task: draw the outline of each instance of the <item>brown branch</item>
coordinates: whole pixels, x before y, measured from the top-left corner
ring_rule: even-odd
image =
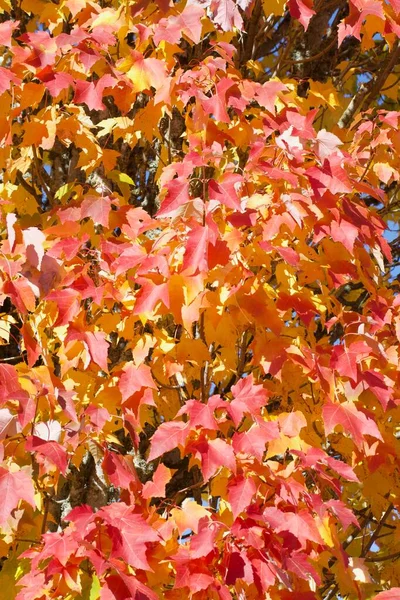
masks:
[[[389,560],[397,560],[400,556],[400,551],[384,556],[379,556],[367,558],[365,558],[365,562],[381,562]]]
[[[390,73],[400,60],[400,43],[397,41],[391,53],[389,54],[385,63],[374,79],[366,85],[362,84],[357,93],[353,98],[339,120],[338,125],[341,129],[346,128],[359,110],[362,112],[366,111],[374,100],[379,94],[387,78]]]
[[[369,107],[372,102],[379,94],[388,76],[400,60],[400,44],[398,40],[395,45],[387,60],[386,64],[383,69],[379,72],[368,93],[368,95],[365,99],[361,107],[361,111],[366,111]]]
[[[385,522],[394,508],[394,506],[391,502],[384,514],[380,520],[378,525],[361,554],[361,558],[364,558],[369,551],[373,544],[377,538]]]
[[[337,42],[337,38],[338,37],[334,36],[333,40],[322,50],[318,53],[312,56],[303,59],[295,60],[287,60],[282,63],[283,64],[287,64],[291,65],[307,63],[312,62],[320,58],[330,50]]]

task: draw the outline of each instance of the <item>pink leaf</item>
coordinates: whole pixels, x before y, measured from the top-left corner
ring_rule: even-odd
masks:
[[[257,490],[256,484],[252,479],[241,476],[237,476],[228,486],[228,499],[231,506],[234,519],[249,506]]]
[[[171,479],[171,471],[160,462],[156,470],[153,474],[152,481],[149,481],[143,486],[142,495],[144,499],[154,498],[158,497],[163,498],[165,497],[165,491],[166,485]]]
[[[349,433],[357,445],[362,445],[365,435],[369,435],[379,440],[383,441],[376,423],[362,412],[358,410],[352,401],[348,401],[341,403],[337,403],[327,402],[323,408],[323,417],[326,435],[328,435],[334,430],[337,425],[341,425],[345,433]]]
[[[5,525],[12,511],[17,507],[20,500],[23,500],[35,508],[34,495],[34,489],[31,477],[29,476],[27,471],[22,469],[16,472],[10,472],[0,466],[0,495],[1,499],[0,508],[0,525]]]

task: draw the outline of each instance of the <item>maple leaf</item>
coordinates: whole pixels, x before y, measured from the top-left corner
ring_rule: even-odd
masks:
[[[18,84],[22,81],[10,70],[0,66],[0,94],[3,94],[6,90],[10,89],[10,85],[12,81],[14,84]]]
[[[111,210],[111,206],[112,202],[110,198],[106,196],[86,196],[81,206],[81,218],[91,217],[95,224],[96,223],[103,225],[104,227],[108,227],[109,223],[109,215]]]
[[[17,29],[21,21],[7,21],[0,24],[0,45],[11,47],[12,43],[12,35],[15,29]]]
[[[288,4],[291,14],[294,18],[298,19],[303,26],[305,30],[307,30],[309,23],[315,12],[311,7],[313,4],[312,0],[289,0]]]
[[[3,407],[0,411],[0,440],[5,438],[9,432],[11,434],[16,432],[12,430],[16,429],[15,428],[15,415],[12,414],[9,409]]]
[[[28,452],[33,452],[38,453],[46,458],[65,475],[68,465],[68,456],[65,448],[55,441],[46,441],[34,435],[28,437],[25,443],[25,447]]]
[[[194,275],[197,271],[204,272],[208,270],[208,251],[209,233],[208,228],[198,225],[192,229],[188,236],[183,264],[182,267],[185,275]]]
[[[80,293],[71,289],[64,289],[51,292],[47,297],[47,299],[56,303],[58,312],[58,316],[54,324],[55,327],[69,324],[78,313],[80,306]]]
[[[212,16],[214,22],[221,27],[223,31],[231,31],[235,26],[238,30],[242,28],[243,21],[241,16],[235,3],[233,0],[219,0],[213,3],[214,10]]]
[[[177,44],[183,35],[195,44],[199,43],[201,39],[202,25],[201,19],[204,14],[203,8],[194,4],[187,4],[182,12],[176,16],[173,15],[159,21],[156,26],[153,38],[156,46],[163,40],[167,41],[172,44]]]
[[[186,498],[182,503],[181,508],[175,508],[171,510],[171,515],[175,522],[181,536],[188,529],[197,534],[201,525],[202,528],[206,519],[209,523],[210,515],[209,510],[205,507],[200,505],[190,498]]]
[[[44,543],[44,547],[41,552],[37,557],[37,561],[55,557],[62,565],[66,566],[72,554],[74,554],[78,548],[78,541],[71,536],[65,533],[58,533],[55,532],[42,535],[42,540]],[[34,566],[35,562],[32,563]]]
[[[243,181],[243,177],[241,175],[234,173],[227,173],[217,181],[211,179],[209,183],[209,195],[211,200],[215,200],[228,207],[241,212],[241,206],[238,197],[238,190]]]
[[[81,103],[85,103],[90,110],[104,110],[105,106],[102,100],[105,87],[106,88],[115,86],[116,81],[111,75],[103,75],[96,83],[91,81],[77,80],[75,87],[75,91],[74,102],[78,104]]]
[[[317,134],[317,151],[320,158],[322,162],[327,158],[333,153],[338,150],[338,146],[343,143],[337,136],[331,133],[324,129],[321,129]]]
[[[152,437],[150,451],[148,459],[150,461],[179,446],[184,446],[189,432],[189,429],[187,424],[183,422],[176,422],[172,421],[167,423],[162,423]]]
[[[122,400],[125,401],[135,393],[143,388],[158,389],[152,377],[150,367],[144,364],[142,364],[136,367],[133,362],[129,362],[124,366],[122,374],[119,381],[119,387],[122,396]]]
[[[288,531],[297,538],[303,546],[309,540],[318,543],[322,543],[322,540],[312,517],[309,512],[305,510],[301,510],[298,512],[284,512],[274,507],[266,507],[263,513],[263,516],[276,533]]]
[[[102,517],[108,526],[113,545],[112,555],[123,559],[136,568],[147,570],[151,570],[146,557],[146,543],[159,541],[159,534],[144,519],[141,515],[132,512],[132,509],[124,503],[120,502],[102,508],[97,514]]]
[[[152,481],[148,481],[144,486],[142,492],[143,498],[147,499],[157,497],[165,498],[165,489],[167,484],[171,478],[170,470],[161,463],[157,468],[153,475]]]
[[[327,402],[323,408],[323,419],[327,436],[334,430],[337,425],[341,425],[346,433],[351,435],[357,445],[362,444],[365,435],[369,435],[379,440],[383,441],[376,423],[362,412],[358,410],[353,402],[351,400],[341,403],[337,403]]]
[[[44,67],[44,69],[37,73],[37,78],[44,83],[45,87],[53,97],[57,97],[62,91],[67,89],[72,86],[74,80],[71,74],[63,72],[55,72],[51,66]]]
[[[363,379],[366,385],[367,389],[371,390],[378,399],[384,409],[386,410],[388,404],[392,397],[392,390],[388,386],[385,381],[383,375],[376,371],[368,370],[363,372]]]
[[[358,365],[361,358],[370,354],[370,347],[363,341],[351,343],[346,349],[344,346],[335,346],[332,352],[331,359],[331,364],[332,368],[336,369],[341,376],[349,377],[354,383],[358,383],[359,374]]]
[[[132,81],[135,92],[141,92],[145,90],[150,90],[152,86],[157,90],[164,85],[166,77],[166,67],[164,62],[155,58],[144,58],[142,54],[136,51],[132,51],[130,57],[123,59],[116,64],[121,71],[126,72],[126,76]]]
[[[196,444],[195,449],[200,453],[202,466],[201,469],[203,474],[204,480],[208,480],[215,475],[219,468],[224,467],[228,467],[234,474],[236,471],[236,462],[233,447],[223,440],[217,437],[216,439]]]
[[[9,400],[24,400],[28,395],[23,390],[18,379],[18,374],[14,366],[5,364],[0,364],[0,405],[4,405]]]
[[[190,201],[189,194],[189,182],[178,177],[169,182],[167,186],[167,193],[157,214],[158,217],[163,217],[172,215],[176,209]]]
[[[56,54],[58,50],[57,44],[55,39],[51,37],[48,31],[35,31],[33,32],[25,33],[19,37],[20,40],[28,45],[31,50],[31,54],[26,62],[34,67],[40,67],[42,68],[54,64]]]
[[[139,600],[158,600],[158,595],[142,583],[135,577],[126,575],[120,571],[117,575],[109,575],[105,578],[106,586],[102,589],[109,591],[116,600],[127,600],[133,598]]]
[[[233,87],[236,83],[231,79],[227,78],[223,78],[216,84],[216,94],[211,97],[202,100],[202,105],[205,111],[211,114],[213,114],[216,120],[221,122],[228,123],[230,122],[230,118],[227,112],[227,102],[226,95],[227,91]],[[223,0],[222,5],[232,0]]]
[[[262,461],[265,451],[266,445],[268,442],[279,438],[279,430],[277,422],[265,422],[261,421],[256,425],[254,424],[249,430],[241,433],[235,432],[232,443],[235,453],[241,452],[250,456],[254,456],[257,460]]]
[[[177,416],[181,416],[185,414],[189,415],[189,427],[192,429],[199,427],[211,430],[218,430],[218,424],[216,419],[214,413],[217,408],[224,408],[225,404],[219,395],[214,395],[209,398],[207,403],[204,404],[194,399],[188,400],[182,408],[178,411]]]
[[[204,517],[198,522],[198,533],[192,536],[190,540],[190,555],[192,559],[203,558],[215,550],[215,544],[216,538],[221,528],[220,524],[214,522],[210,522],[208,518]]]
[[[168,283],[157,284],[150,280],[141,277],[136,279],[136,282],[141,285],[141,289],[137,297],[134,309],[135,314],[150,313],[162,302],[168,309],[170,304]]]
[[[2,499],[0,510],[0,525],[5,525],[12,511],[16,508],[21,500],[23,500],[35,508],[34,491],[32,480],[27,470],[23,469],[12,472],[0,466],[0,492]]]
[[[234,519],[238,517],[251,502],[255,495],[257,490],[256,484],[251,478],[247,478],[242,476],[238,476],[232,481],[230,483],[228,487],[228,499],[231,506]]]
[[[257,414],[260,408],[267,404],[268,394],[267,390],[264,389],[262,385],[254,385],[254,380],[252,375],[239,380],[232,388],[233,400],[226,407],[236,427],[239,424],[245,413],[253,414]]]
[[[127,490],[133,482],[137,487],[139,481],[133,464],[128,459],[128,457],[121,456],[112,452],[106,451],[103,459],[102,466],[109,480],[113,485]]]

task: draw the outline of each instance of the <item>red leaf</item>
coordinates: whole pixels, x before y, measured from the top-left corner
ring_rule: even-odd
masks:
[[[39,556],[38,555],[39,560],[44,560],[50,557],[55,558],[63,565],[66,566],[71,555],[74,554],[78,547],[78,541],[71,536],[63,533],[48,533],[43,535],[42,538],[45,544]]]
[[[25,444],[25,449],[29,452],[39,453],[52,463],[65,475],[68,465],[68,455],[65,449],[58,443],[54,441],[45,441],[34,435],[28,437]]]
[[[305,427],[307,423],[306,419],[301,411],[293,411],[292,413],[282,414],[278,417],[280,428],[283,434],[289,437],[294,437],[298,436],[301,429]]]
[[[119,381],[119,388],[124,402],[135,393],[143,388],[158,389],[152,377],[150,367],[142,363],[139,367],[135,366],[133,362],[129,362],[124,366],[122,375]]]
[[[209,240],[208,235],[209,235],[208,228],[197,225],[189,232],[185,246],[186,247],[182,269],[185,276],[196,274],[198,272],[204,272],[208,271],[208,244]]]
[[[199,532],[191,537],[190,544],[190,555],[191,559],[195,559],[204,557],[211,553],[215,548],[215,540],[221,527],[220,523],[210,522],[209,518],[204,518],[199,521]]]
[[[371,390],[373,394],[377,397],[385,411],[388,404],[392,397],[392,390],[385,384],[384,378],[382,374],[376,371],[367,370],[363,372],[363,380],[367,385],[367,389]]]
[[[266,82],[261,86],[256,88],[255,96],[257,101],[260,105],[264,107],[273,114],[275,114],[275,102],[277,98],[279,93],[283,91],[287,91],[287,87],[279,81],[271,80]]]
[[[139,481],[133,464],[128,462],[128,457],[123,456],[106,450],[102,465],[105,472],[109,480],[114,486],[125,489],[129,489],[131,483],[135,483],[135,488],[139,483]]]
[[[22,390],[18,380],[18,375],[16,370],[14,366],[5,364],[0,364],[0,405],[4,405],[7,400],[18,400],[25,399],[28,397],[26,392]]]
[[[131,269],[143,262],[147,255],[147,254],[144,248],[138,244],[132,244],[127,248],[117,257],[112,266],[113,269],[116,275],[117,276],[125,272],[129,269]]]
[[[168,309],[170,304],[169,295],[169,290],[168,283],[155,284],[152,280],[139,277],[141,278],[136,278],[136,282],[140,284],[141,288],[136,299],[134,309],[134,314],[151,313],[161,301]]]
[[[214,395],[209,398],[207,403],[204,404],[197,400],[193,399],[186,401],[185,405],[181,408],[177,414],[178,417],[184,414],[189,415],[189,427],[192,429],[199,427],[211,430],[218,430],[218,425],[213,412],[218,408],[226,407],[226,405],[219,395]]]
[[[262,385],[254,385],[254,380],[252,375],[247,376],[247,377],[240,379],[238,383],[232,386],[232,393],[234,397],[230,404],[226,404],[226,409],[234,422],[235,426],[238,426],[245,413],[254,415],[255,414],[259,414],[261,408],[267,404],[268,394],[267,390],[264,389]]]
[[[112,556],[121,558],[131,565],[135,568],[147,570],[151,570],[148,564],[146,554],[147,549],[145,544],[149,542],[155,542],[159,540],[159,534],[145,521],[141,515],[133,513],[131,508],[123,503],[119,502],[104,507],[96,514],[104,519],[109,526],[109,530],[113,546]]]
[[[110,198],[106,196],[86,196],[82,203],[81,208],[81,218],[91,217],[94,223],[100,224],[104,227],[109,227],[109,215],[111,210],[111,206],[112,202]]]
[[[285,560],[284,564],[288,570],[294,573],[299,577],[304,580],[309,581],[310,577],[314,580],[317,585],[320,585],[321,580],[316,570],[312,566],[309,561],[307,554],[297,552],[292,554]]]
[[[106,340],[106,334],[100,331],[94,332],[86,331],[84,334],[84,338],[87,344],[92,361],[99,365],[102,370],[106,372],[108,371],[108,366],[107,361],[109,344]]]
[[[233,448],[223,440],[219,438],[205,442],[195,445],[196,449],[201,455],[202,469],[203,476],[205,481],[209,480],[221,467],[227,467],[234,473],[236,473],[236,462]]]
[[[327,402],[323,408],[323,417],[326,435],[328,435],[334,430],[337,425],[341,425],[345,433],[349,433],[353,438],[357,445],[362,445],[365,435],[369,435],[379,440],[383,441],[376,423],[362,412],[358,410],[352,401],[347,401],[342,403],[337,403]]]
[[[352,254],[354,250],[354,243],[360,233],[357,227],[347,221],[343,219],[340,219],[340,222],[332,221],[330,227],[330,231],[332,239],[336,242],[340,243]]]
[[[261,462],[263,458],[267,441],[268,442],[279,438],[279,430],[277,421],[266,422],[260,421],[258,425],[253,425],[249,430],[241,433],[235,432],[232,442],[235,453],[242,453],[255,458]]]
[[[159,600],[159,596],[133,576],[128,576],[120,572],[119,575],[108,575],[105,579],[106,583],[103,589],[109,591],[116,600]],[[104,599],[111,600],[111,596],[107,595],[106,597],[104,594]],[[101,597],[103,600],[103,593]]]
[[[11,82],[15,83],[17,85],[21,84],[21,80],[13,73],[10,70],[3,67],[0,67],[0,95],[7,90],[9,90]]]
[[[237,6],[233,0],[218,0],[212,4],[213,9],[212,18],[215,23],[220,26],[223,31],[232,31],[235,27],[240,30],[243,25],[243,21]]]
[[[231,120],[227,112],[227,105],[226,92],[236,84],[232,79],[224,77],[216,84],[216,94],[211,97],[202,100],[202,105],[205,111],[209,114],[213,114],[216,120],[225,123],[229,123]]]
[[[296,19],[298,19],[303,26],[305,30],[307,30],[309,23],[315,12],[311,7],[312,5],[312,0],[289,0],[288,4],[291,15]]]
[[[76,291],[72,289],[65,289],[52,292],[47,296],[47,300],[55,301],[58,309],[58,317],[54,325],[56,327],[69,324],[79,312],[80,308],[80,294]]]
[[[344,143],[335,135],[329,132],[322,128],[317,134],[317,145],[319,157],[320,157],[322,162],[327,158],[333,153],[338,150],[338,146]]]
[[[297,538],[303,546],[308,540],[318,543],[322,543],[317,527],[310,513],[306,510],[301,510],[297,513],[291,512],[284,512],[274,507],[267,507],[263,513],[264,517],[274,531],[278,533],[286,531],[289,532]]]
[[[164,40],[172,44],[178,44],[183,34],[197,45],[201,41],[202,24],[201,19],[204,15],[204,8],[195,4],[187,4],[181,14],[162,19],[157,23],[153,37],[155,45],[158,46],[160,41]]]
[[[77,80],[75,88],[75,95],[73,101],[75,104],[85,103],[90,110],[103,110],[106,108],[102,100],[105,87],[114,87],[117,81],[109,75],[105,75],[95,83],[91,81],[81,80]]]
[[[332,351],[330,366],[334,369],[336,369],[341,376],[348,377],[357,383],[359,370],[358,369],[358,364],[361,358],[370,354],[371,349],[364,341],[353,342],[347,349],[343,346],[335,346]]]
[[[163,217],[170,216],[176,209],[190,201],[189,192],[189,182],[185,179],[181,178],[177,178],[170,181],[167,185],[168,190],[167,194],[162,202],[157,214],[158,217]]]
[[[25,277],[21,276],[19,278],[12,281],[7,281],[4,286],[4,292],[9,295],[19,311],[24,314],[34,311],[36,306],[36,300],[35,295],[29,282]]]
[[[18,38],[30,47],[31,54],[26,61],[26,63],[36,68],[54,64],[57,50],[58,50],[56,40],[50,36],[47,31],[37,30],[33,32],[25,33]]]
[[[14,30],[18,28],[20,21],[14,21],[11,20],[0,23],[0,45],[4,46],[11,47],[12,43],[12,35]]]
[[[210,200],[215,200],[235,210],[241,211],[240,201],[238,197],[238,190],[243,182],[243,178],[241,175],[234,173],[226,173],[217,181],[211,179],[209,183],[209,192]]]
[[[162,423],[151,438],[151,445],[148,460],[151,461],[165,453],[178,447],[179,446],[184,446],[189,432],[189,428],[187,423],[170,421],[166,423]]]
[[[143,487],[142,494],[143,498],[147,499],[152,498],[165,498],[165,489],[166,485],[171,478],[171,471],[160,462],[156,470],[153,474],[152,481],[148,481]]]
[[[228,486],[228,499],[231,506],[234,519],[236,519],[243,510],[248,507],[252,500],[257,490],[256,484],[252,479],[241,476],[237,476]]]
[[[359,523],[356,517],[350,509],[342,501],[333,499],[328,501],[324,505],[324,507],[328,508],[337,518],[341,523],[344,530],[352,524],[359,527]]]
[[[42,81],[47,89],[53,97],[57,97],[60,93],[62,91],[69,88],[73,83],[73,78],[71,74],[64,72],[54,72],[52,68],[49,66],[37,73],[36,77],[41,81]]]
[[[35,508],[34,496],[35,491],[33,485],[32,480],[27,471],[22,469],[16,472],[10,472],[0,466],[0,495],[1,499],[0,508],[0,525],[6,525],[8,519],[12,511],[17,507],[20,500],[24,500],[34,508]]]

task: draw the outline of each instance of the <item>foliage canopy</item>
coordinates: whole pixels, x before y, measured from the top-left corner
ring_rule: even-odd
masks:
[[[0,587],[7,598],[19,600],[267,599],[272,600],[394,600],[400,597],[399,371],[400,305],[396,275],[400,247],[395,233],[399,206],[400,113],[398,104],[400,13],[399,0],[196,0],[182,1],[0,0],[0,303],[0,557]]]

